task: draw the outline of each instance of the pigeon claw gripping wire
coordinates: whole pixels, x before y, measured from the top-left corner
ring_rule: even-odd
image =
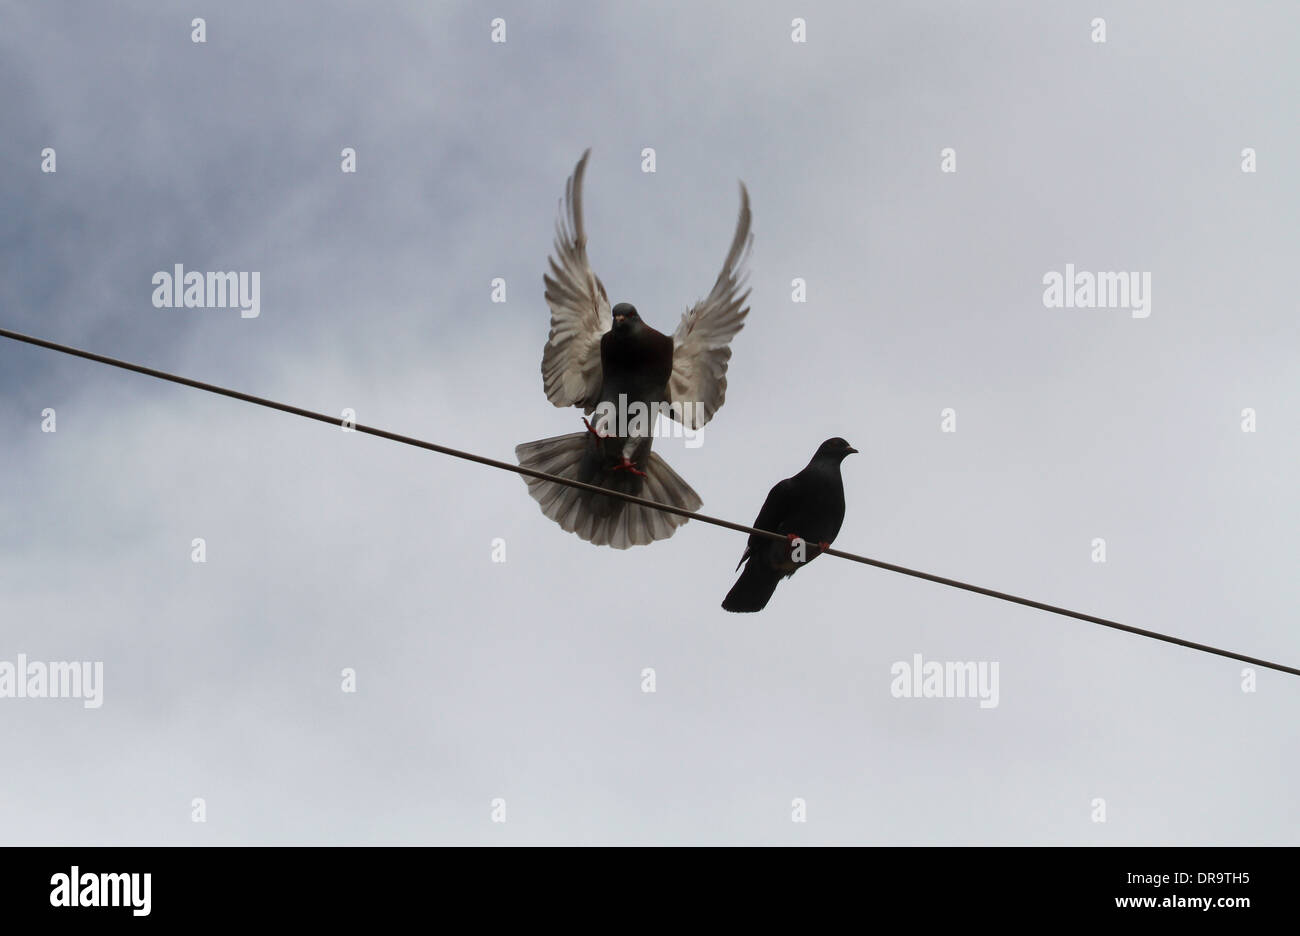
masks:
[[[611,470],[620,471],[618,470],[627,471],[642,478],[646,478],[648,474],[636,468],[634,463],[624,456],[621,462],[613,466]]]
[[[792,553],[796,550],[796,545],[802,538],[798,534],[790,533],[785,535]],[[817,553],[814,555],[819,555],[826,552],[830,547],[830,542],[826,541],[819,541],[817,544]]]

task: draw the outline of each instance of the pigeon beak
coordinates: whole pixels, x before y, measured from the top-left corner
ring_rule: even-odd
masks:
[[[846,448],[846,454],[856,454],[860,451],[851,446]]]

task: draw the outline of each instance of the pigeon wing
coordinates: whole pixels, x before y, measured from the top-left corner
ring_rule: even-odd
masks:
[[[732,355],[728,344],[742,327],[749,310],[745,303],[749,295],[749,289],[742,289],[746,272],[744,268],[752,242],[750,205],[747,190],[742,182],[740,212],[733,242],[722,269],[709,295],[686,312],[673,336],[674,345],[673,368],[669,385],[670,415],[687,428],[698,429],[707,423],[725,401],[727,363]]]
[[[775,533],[786,533],[792,520],[792,515],[797,505],[797,493],[793,479],[787,478],[777,483],[770,491],[753,525],[757,529]],[[767,538],[751,534],[744,553],[737,569],[750,557],[755,548],[767,541]]]
[[[611,328],[611,309],[604,286],[592,270],[587,257],[582,205],[582,185],[590,148],[580,159],[567,183],[564,205],[557,223],[554,255],[550,259],[550,273],[544,276],[545,298],[551,312],[551,323],[541,367],[546,396],[556,407],[579,406],[589,413],[597,405],[601,384],[600,337]]]

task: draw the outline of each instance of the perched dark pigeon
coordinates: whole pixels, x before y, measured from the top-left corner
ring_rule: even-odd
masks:
[[[578,406],[586,415],[583,431],[518,445],[515,453],[522,466],[694,511],[703,503],[694,490],[651,449],[655,415],[661,413],[693,431],[702,428],[724,403],[731,338],[741,329],[748,311],[743,268],[752,242],[750,205],[746,187],[741,183],[741,206],[736,231],[722,270],[708,296],[687,311],[671,338],[646,324],[631,304],[620,302],[611,309],[605,288],[588,264],[581,192],[590,149],[586,150],[568,181],[549,274],[544,277],[545,297],[551,312],[551,326],[541,365],[546,397],[557,407]],[[525,476],[530,491],[546,516],[590,543],[622,549],[670,537],[687,518],[615,498]]]
[[[766,606],[781,579],[790,576],[829,547],[837,535],[844,519],[845,505],[841,463],[846,456],[857,452],[845,439],[836,437],[822,443],[808,465],[792,477],[782,480],[771,489],[753,526],[757,529],[786,534],[787,542],[751,535],[738,567],[748,562],[743,572],[722,603],[723,609],[734,612],[757,612]]]

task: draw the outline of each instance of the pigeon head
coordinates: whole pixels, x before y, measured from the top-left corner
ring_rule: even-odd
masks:
[[[631,303],[621,302],[613,307],[612,312],[613,328],[620,329],[629,326],[639,321],[639,317],[636,309]]]
[[[836,437],[827,440],[821,444],[814,457],[818,459],[826,459],[838,462],[848,455],[858,453],[858,449],[853,448],[844,438]]]

